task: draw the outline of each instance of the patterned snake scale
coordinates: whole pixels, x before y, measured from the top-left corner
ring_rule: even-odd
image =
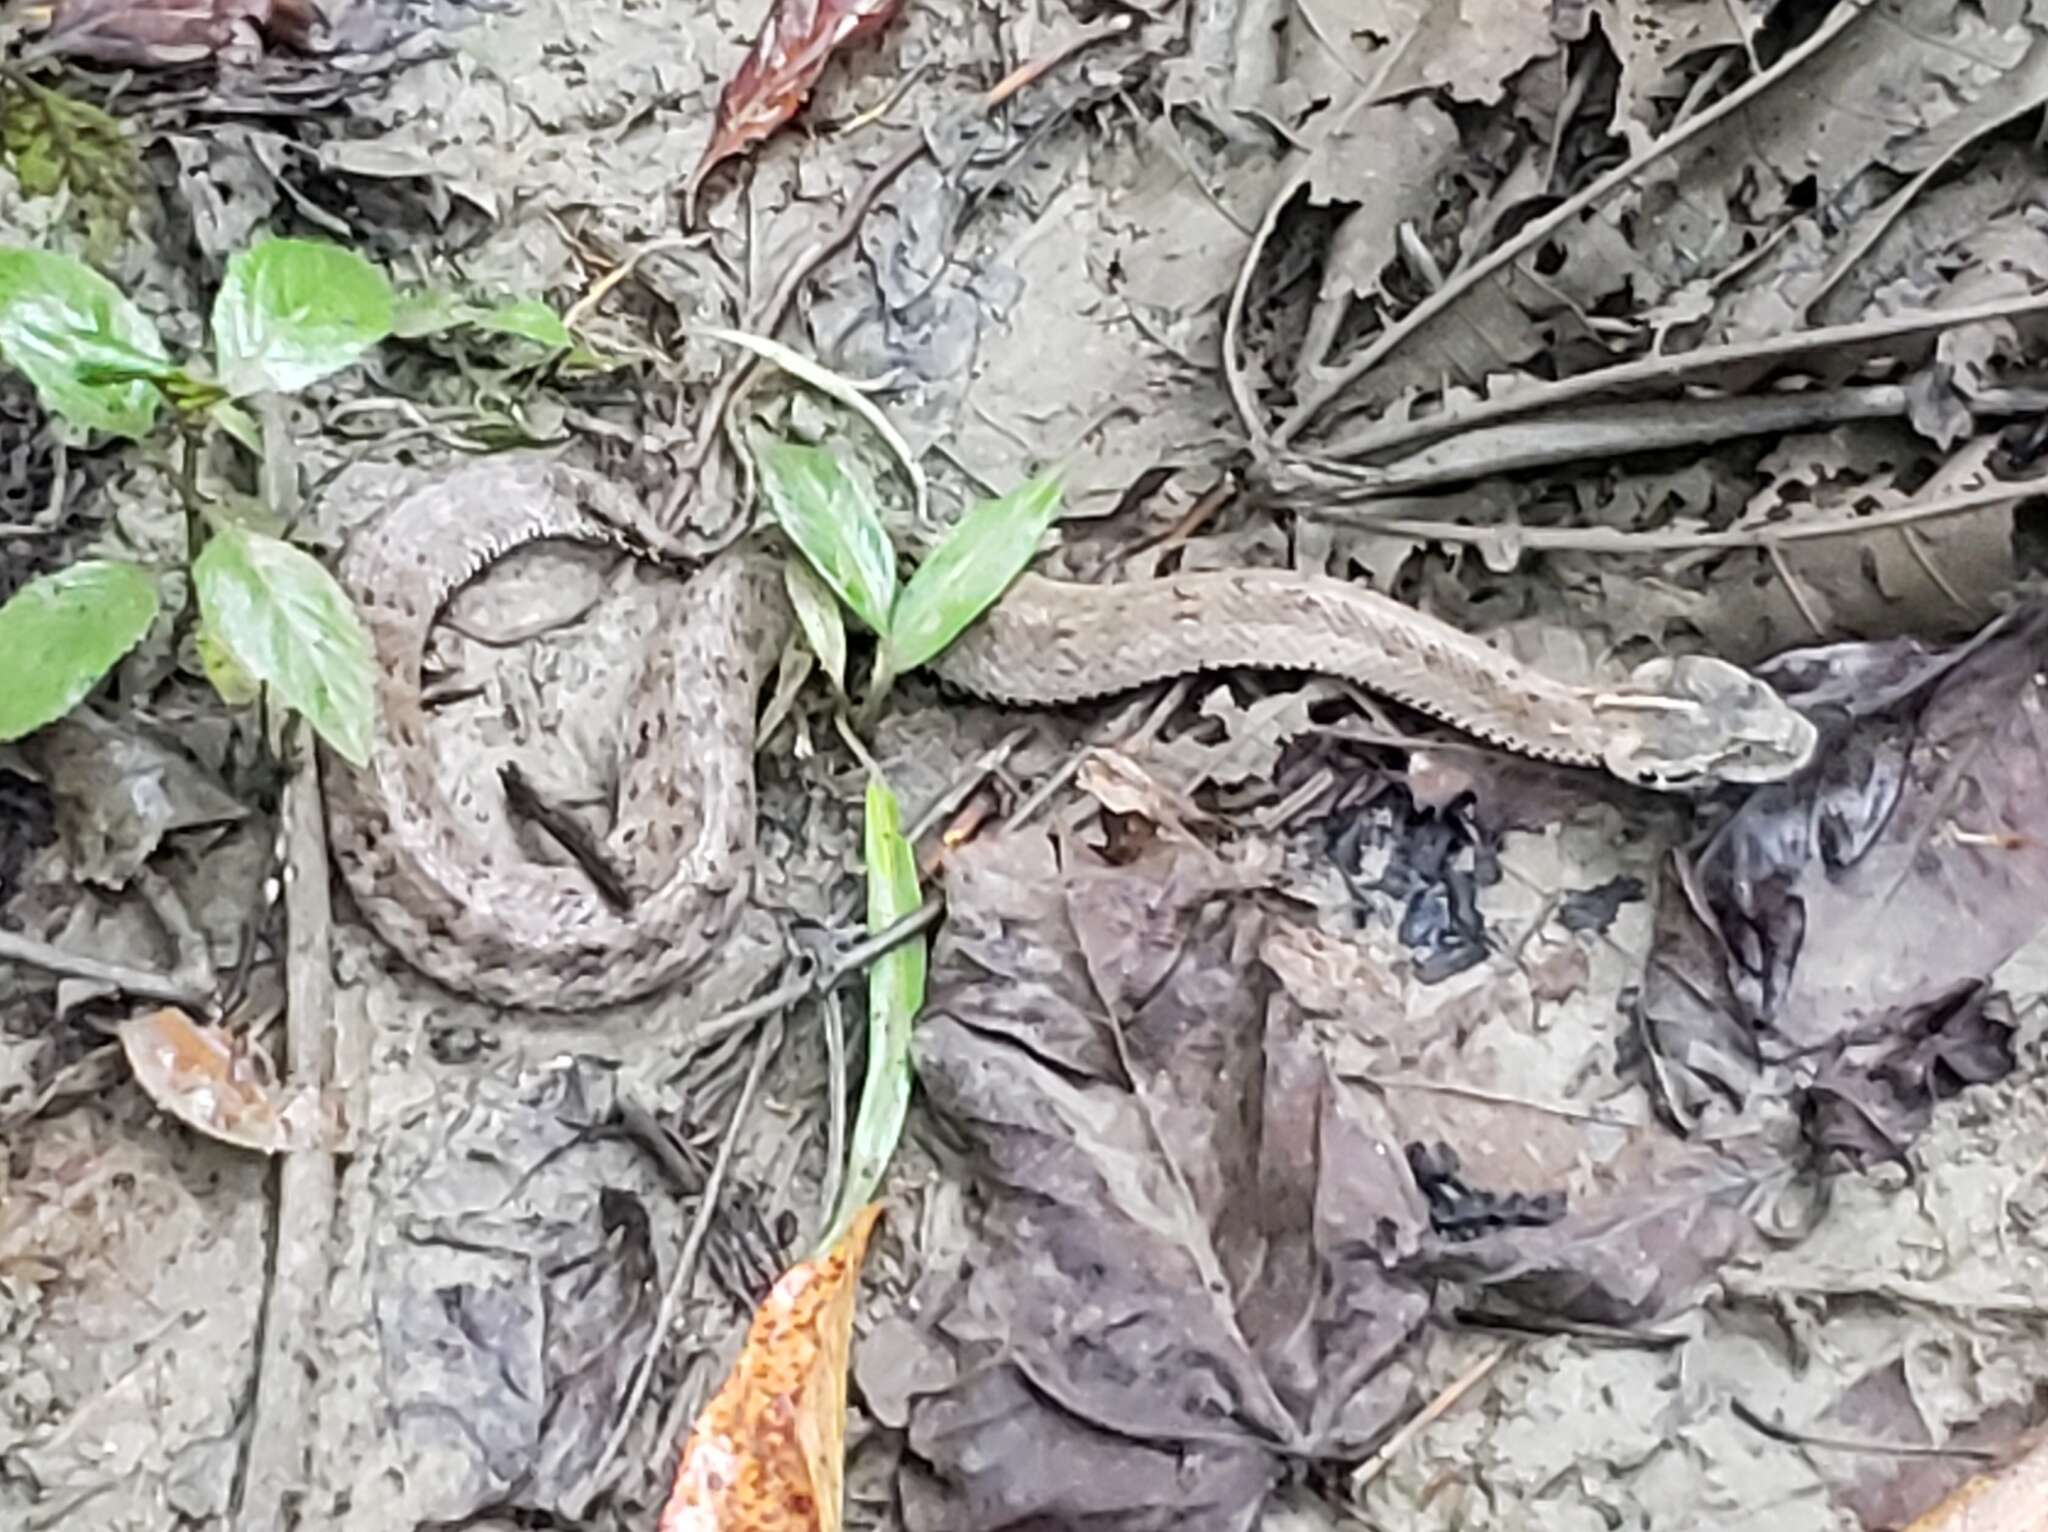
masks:
[[[742,545],[663,590],[662,625],[631,695],[618,753],[615,815],[605,850],[635,898],[626,914],[606,903],[579,870],[504,859],[465,820],[496,805],[454,804],[441,784],[421,693],[426,642],[445,601],[507,552],[542,539],[628,544],[639,514],[627,495],[589,474],[545,459],[504,457],[464,465],[413,491],[350,544],[340,577],[365,614],[378,661],[377,730],[367,770],[329,756],[327,801],[334,853],[365,917],[406,960],[447,987],[505,1006],[571,1012],[639,998],[689,974],[717,946],[749,892],[755,831],[753,749],[758,692],[793,628],[775,555]],[[1314,672],[1348,679],[1500,747],[1540,760],[1605,770],[1641,786],[1674,791],[1785,778],[1814,752],[1813,726],[1749,673],[1717,659],[1655,659],[1609,690],[1561,683],[1434,619],[1342,580],[1262,569],[1086,587],[1027,574],[931,668],[943,682],[994,702],[1040,707],[1109,696],[1168,677],[1233,668]]]

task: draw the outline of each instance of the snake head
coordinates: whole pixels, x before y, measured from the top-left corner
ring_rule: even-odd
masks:
[[[1809,763],[1818,744],[1816,727],[1765,683],[1737,665],[1708,656],[1680,655],[1653,659],[1635,669],[1627,686],[1601,695],[1596,704],[1616,725],[1603,752],[1604,763],[1615,775],[1648,788],[1677,791],[1720,784],[1759,784],[1785,780]]]

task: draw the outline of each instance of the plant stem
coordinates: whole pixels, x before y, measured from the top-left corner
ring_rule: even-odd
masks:
[[[864,732],[873,728],[896,678],[893,668],[889,663],[886,641],[878,650],[874,667],[870,675],[866,692],[858,710],[855,721],[858,728]]]

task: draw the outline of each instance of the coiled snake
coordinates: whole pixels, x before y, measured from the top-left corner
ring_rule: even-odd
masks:
[[[376,739],[366,771],[330,757],[327,796],[334,853],[367,919],[404,958],[448,987],[506,1006],[574,1011],[641,997],[690,972],[716,947],[748,893],[755,831],[753,748],[758,690],[792,628],[778,564],[767,552],[741,547],[716,557],[675,594],[676,620],[649,649],[624,722],[609,856],[635,899],[620,913],[577,871],[502,858],[469,829],[439,782],[420,689],[428,634],[447,599],[506,552],[541,539],[629,543],[637,512],[624,495],[593,476],[549,460],[497,458],[466,465],[413,492],[350,544],[340,576],[366,616],[378,666]],[[1194,574],[1107,586],[1074,585],[1026,574],[931,667],[942,681],[994,702],[1043,706],[1112,695],[1162,678],[1235,667],[1340,675],[1500,747],[1537,759],[1604,770],[1635,784],[1665,790],[1776,780],[1794,773],[1814,752],[1814,727],[1759,680],[1720,660],[1686,656],[1651,661],[1614,688],[1575,687],[1533,670],[1450,626],[1343,581],[1280,570]]]

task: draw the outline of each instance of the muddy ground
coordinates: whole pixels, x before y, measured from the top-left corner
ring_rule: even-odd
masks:
[[[146,147],[146,183],[102,267],[186,343],[227,258],[259,230],[342,239],[409,281],[569,309],[614,370],[567,379],[474,332],[394,345],[289,408],[305,541],[329,553],[403,489],[507,421],[665,504],[733,355],[692,327],[757,323],[765,294],[852,212],[854,238],[814,266],[778,335],[871,391],[930,473],[936,521],[1059,464],[1067,508],[1045,568],[1080,579],[1272,565],[1361,579],[1575,680],[1684,648],[1755,663],[1792,645],[1960,640],[2007,612],[1977,667],[1936,674],[1921,651],[1844,650],[1829,759],[1879,762],[1856,782],[1692,803],[1521,762],[1329,683],[1237,674],[1058,712],[993,709],[908,679],[865,743],[911,813],[976,829],[947,865],[919,1094],[856,1324],[846,1516],[857,1527],[1871,1528],[1901,1526],[2048,1412],[2048,1104],[2032,586],[2043,541],[2028,501],[1801,543],[1753,534],[1971,492],[2039,455],[2031,316],[1931,325],[1898,316],[2020,301],[2048,270],[2047,35],[2013,9],[1890,0],[1828,42],[1826,6],[1645,5],[920,4],[832,65],[798,123],[707,181],[687,232],[679,197],[764,6],[527,0],[508,9],[361,6],[331,15],[330,51],[50,79],[119,113]],[[319,1252],[279,1251],[280,1166],[160,1113],[109,1037],[137,1002],[31,964],[0,965],[0,1525],[33,1529],[651,1527],[685,1427],[732,1361],[754,1303],[821,1230],[862,1056],[862,987],[742,1010],[859,929],[861,763],[816,677],[761,752],[761,852],[752,911],[689,991],[575,1021],[493,1012],[409,971],[335,892],[330,1047],[346,1151],[288,1195],[312,1201]],[[168,614],[75,723],[0,753],[0,928],[214,991],[253,955],[243,1024],[280,1053],[284,947],[273,892],[280,773],[192,667]],[[436,715],[446,781],[489,785],[508,758],[562,799],[605,800],[618,710],[668,575],[613,554],[548,549],[509,558],[450,608],[436,656],[471,694]],[[141,450],[63,445],[16,382],[0,393],[0,595],[88,548],[170,558],[184,533],[165,464]],[[1462,431],[1404,459],[1403,424],[1628,364],[1628,382],[1547,401],[1535,449]],[[888,460],[840,408],[766,374],[728,408]],[[708,552],[748,513],[746,479],[716,429],[681,525]],[[9,241],[84,251],[74,208],[0,178]],[[1445,312],[1341,387],[1344,362],[1439,298]],[[1031,60],[1065,59],[990,114],[978,94]],[[892,489],[892,533],[912,556],[935,536]],[[1742,963],[1698,965],[1705,909]],[[1909,672],[1918,690],[1880,717],[1855,705]],[[1710,392],[1757,412],[1741,425],[1692,407]],[[1591,212],[1566,200],[1627,169]],[[300,1386],[257,1387],[266,1353]],[[873,171],[928,145],[871,197]]]

